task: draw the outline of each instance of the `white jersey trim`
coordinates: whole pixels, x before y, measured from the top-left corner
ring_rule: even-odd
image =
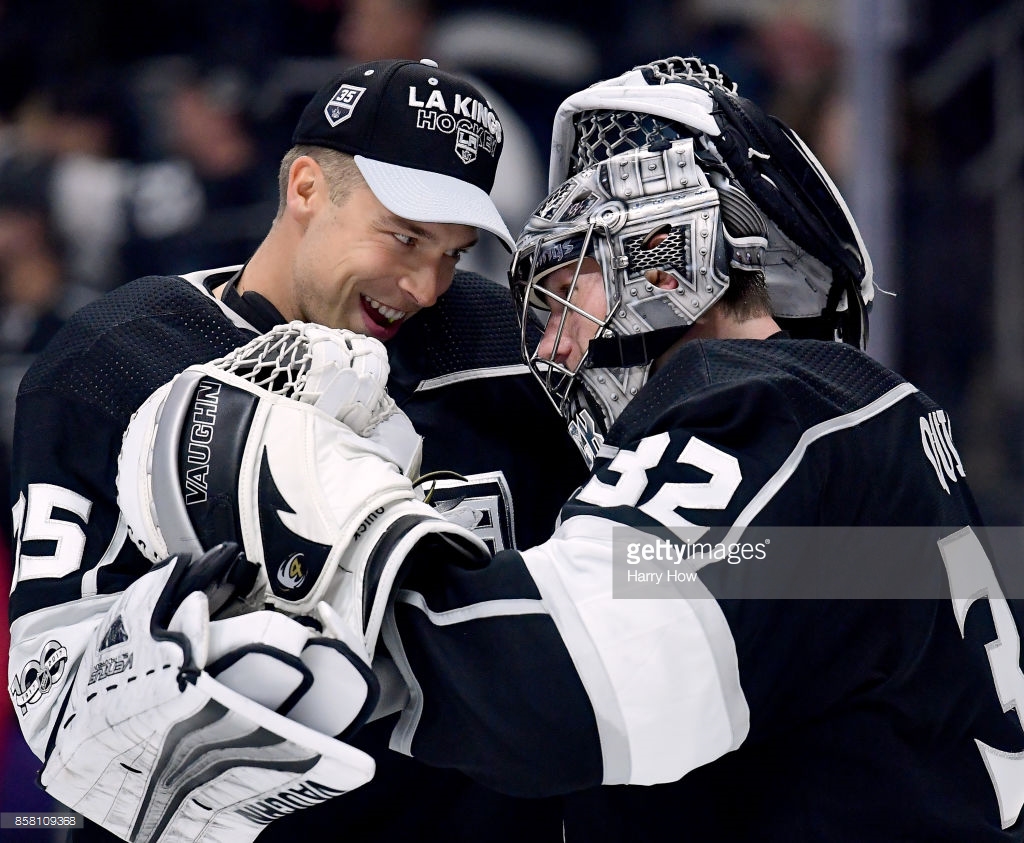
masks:
[[[817,424],[804,431],[793,450],[772,477],[753,497],[736,518],[734,525],[721,543],[727,546],[738,541],[746,528],[787,482],[802,461],[810,445],[824,437],[857,425],[882,413],[909,396],[919,392],[911,383],[902,383],[868,404],[854,411]]]
[[[446,626],[485,618],[534,614],[547,614],[547,610],[538,599],[518,598],[488,601],[454,609],[439,612],[431,610],[422,594],[408,590],[401,590],[396,594],[395,601],[414,606],[424,613],[435,626]]]
[[[233,265],[214,269],[197,271],[179,276],[200,291],[205,296],[215,302],[222,312],[238,327],[259,334],[263,333],[226,305],[205,286],[204,281],[209,276],[222,273],[234,273],[241,269],[243,265]]]
[[[98,573],[101,568],[112,563],[116,558],[127,540],[128,534],[127,525],[123,514],[119,514],[113,536],[104,553],[95,566],[83,573],[81,587],[81,594],[83,598],[95,596],[98,590]]]
[[[564,521],[550,540],[523,553],[523,558],[568,649],[593,706],[602,745],[605,784],[652,784],[672,781],[738,747],[749,733],[749,709],[741,688],[735,644],[720,605],[711,597],[692,599],[614,599],[612,593],[612,555],[614,522],[583,514]]]
[[[489,367],[465,370],[423,380],[416,387],[415,392],[423,392],[448,386],[457,383],[488,378],[529,374],[531,370],[524,364],[511,364],[504,366]]]
[[[389,602],[386,608],[381,633],[384,642],[393,661],[405,681],[408,691],[408,697],[389,739],[389,749],[410,756],[412,755],[412,743],[423,712],[424,698],[422,687],[416,678],[411,666],[395,621],[394,602]]]

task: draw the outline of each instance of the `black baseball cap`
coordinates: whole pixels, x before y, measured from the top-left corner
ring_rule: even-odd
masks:
[[[394,214],[413,221],[466,224],[494,233],[511,250],[515,244],[490,195],[503,142],[502,124],[484,96],[468,81],[439,69],[433,60],[380,60],[349,67],[326,83],[306,106],[293,133],[292,142],[331,148],[352,155],[368,186],[380,202]]]

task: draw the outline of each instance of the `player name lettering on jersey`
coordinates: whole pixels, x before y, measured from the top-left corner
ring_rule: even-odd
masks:
[[[935,471],[940,484],[948,495],[951,490],[947,481],[957,482],[959,477],[966,477],[959,453],[953,443],[948,417],[944,411],[936,410],[920,418],[921,440],[925,455]]]

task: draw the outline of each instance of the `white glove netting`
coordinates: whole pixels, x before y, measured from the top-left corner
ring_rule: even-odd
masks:
[[[316,324],[294,321],[275,328],[209,364],[276,395],[314,405],[349,425],[360,435],[367,435],[378,422],[392,413],[395,405],[384,389],[389,372],[386,352],[378,340],[346,331],[333,330]]]

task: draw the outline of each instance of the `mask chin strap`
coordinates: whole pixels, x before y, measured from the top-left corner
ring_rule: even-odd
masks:
[[[686,325],[668,327],[634,335],[597,338],[590,341],[587,356],[583,364],[584,368],[629,368],[645,365],[654,361],[685,335],[692,326]]]

